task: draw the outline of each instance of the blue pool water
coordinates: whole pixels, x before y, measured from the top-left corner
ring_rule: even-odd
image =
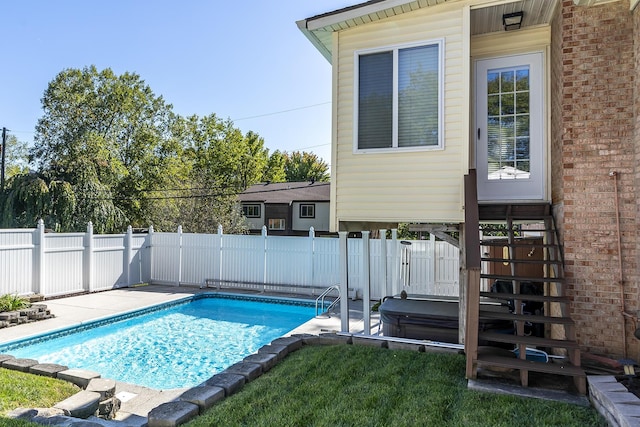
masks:
[[[0,353],[7,353],[19,358],[31,358],[43,363],[55,363],[99,372],[104,377],[157,389],[191,387],[199,384],[267,344],[314,317],[316,308],[312,303],[256,298],[230,298],[226,295],[206,294],[190,298],[185,302],[131,317],[102,321],[86,327],[77,328],[15,344],[0,345]]]

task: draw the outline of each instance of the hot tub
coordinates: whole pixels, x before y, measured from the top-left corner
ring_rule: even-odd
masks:
[[[459,343],[459,304],[457,298],[449,298],[403,299],[392,297],[386,299],[379,307],[380,317],[383,324],[383,335],[404,338],[421,339],[453,343]],[[513,323],[509,321],[483,318],[481,316],[479,322],[479,330],[496,332],[513,333]],[[482,311],[495,311],[508,313],[508,307],[495,304],[486,304],[482,306]]]

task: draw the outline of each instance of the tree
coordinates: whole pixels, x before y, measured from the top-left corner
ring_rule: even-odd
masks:
[[[171,126],[176,117],[161,97],[157,97],[138,75],[129,73],[117,76],[109,68],[99,72],[94,65],[83,69],[67,69],[58,74],[48,86],[42,99],[44,114],[37,123],[31,158],[42,172],[46,171],[50,181],[68,182],[81,201],[76,207],[74,227],[86,227],[86,222],[92,220],[97,231],[105,223],[105,231],[117,231],[129,223],[135,226],[144,226],[160,205],[167,203],[166,199],[152,198],[148,190],[162,189],[175,180],[173,174],[180,170],[180,144],[170,137]]]
[[[284,167],[287,182],[296,182],[309,181],[324,182],[329,181],[328,165],[316,155],[312,153],[296,151],[290,154],[285,153],[286,160]]]
[[[74,219],[74,213],[77,202],[73,191],[68,183],[59,181],[48,181],[43,177],[33,173],[15,175],[9,182],[9,189],[3,195],[2,227],[6,228],[25,227],[35,227],[39,219],[43,219],[46,227],[57,231],[71,229]]]
[[[284,154],[278,150],[275,150],[269,157],[267,167],[264,173],[262,181],[265,182],[286,182],[285,164],[287,159],[285,152]]]
[[[183,132],[186,148],[193,163],[189,179],[192,186],[189,197],[184,199],[181,204],[180,222],[186,230],[193,232],[216,232],[218,225],[222,225],[228,233],[240,233],[247,231],[247,225],[243,219],[237,201],[237,195],[249,186],[260,181],[268,160],[268,153],[263,145],[265,141],[252,131],[243,136],[230,120],[222,120],[214,114],[205,117],[192,116],[185,119]]]
[[[17,137],[13,135],[8,135],[6,142],[5,153],[5,177],[7,180],[16,175],[28,172],[28,150],[27,145],[24,141],[19,141]]]

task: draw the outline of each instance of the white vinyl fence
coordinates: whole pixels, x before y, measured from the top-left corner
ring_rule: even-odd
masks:
[[[86,233],[46,233],[41,221],[36,229],[0,229],[0,295],[40,293],[48,297],[105,290],[141,283],[244,288],[258,290],[295,292],[316,295],[328,287],[339,283],[339,238],[315,237],[312,228],[308,237],[268,236],[265,228],[261,236],[227,235],[220,228],[217,234],[198,234],[182,233],[180,226],[176,233],[156,233],[151,226],[148,234],[133,234],[130,227],[125,235],[94,235],[90,223]],[[401,242],[394,238],[383,238],[370,240],[370,264],[371,299],[378,299],[405,290],[411,294],[458,296],[459,250],[446,242],[431,240]],[[361,296],[365,285],[363,267],[363,239],[348,239],[349,288],[355,293],[350,296]]]
[[[114,235],[94,235],[90,222],[86,233],[45,233],[44,223],[40,221],[36,229],[0,229],[0,294],[21,294],[40,293],[48,297],[64,295],[87,291],[90,292],[110,289],[150,281],[150,251],[147,234],[133,234],[130,226],[126,234]]]

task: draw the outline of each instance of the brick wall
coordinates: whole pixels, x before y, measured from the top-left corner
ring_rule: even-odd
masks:
[[[572,0],[563,0],[561,14],[553,28],[561,31],[562,69],[561,85],[562,107],[560,116],[556,103],[553,120],[562,120],[552,126],[553,154],[561,156],[562,171],[554,158],[554,177],[562,180],[553,184],[555,202],[562,205],[564,214],[560,221],[563,233],[569,294],[573,296],[572,317],[576,320],[578,339],[583,350],[621,357],[623,353],[621,302],[619,276],[618,234],[616,224],[615,179],[609,176],[610,171],[618,172],[621,247],[626,307],[627,311],[634,313],[638,310],[638,250],[638,213],[639,203],[636,193],[636,184],[640,178],[637,165],[640,159],[636,151],[635,128],[638,124],[634,112],[637,84],[636,73],[638,65],[634,58],[634,25],[638,20],[629,11],[629,1],[620,1],[592,7],[577,7]],[[631,321],[626,323],[628,357],[640,358]],[[554,41],[552,51],[560,50]]]

